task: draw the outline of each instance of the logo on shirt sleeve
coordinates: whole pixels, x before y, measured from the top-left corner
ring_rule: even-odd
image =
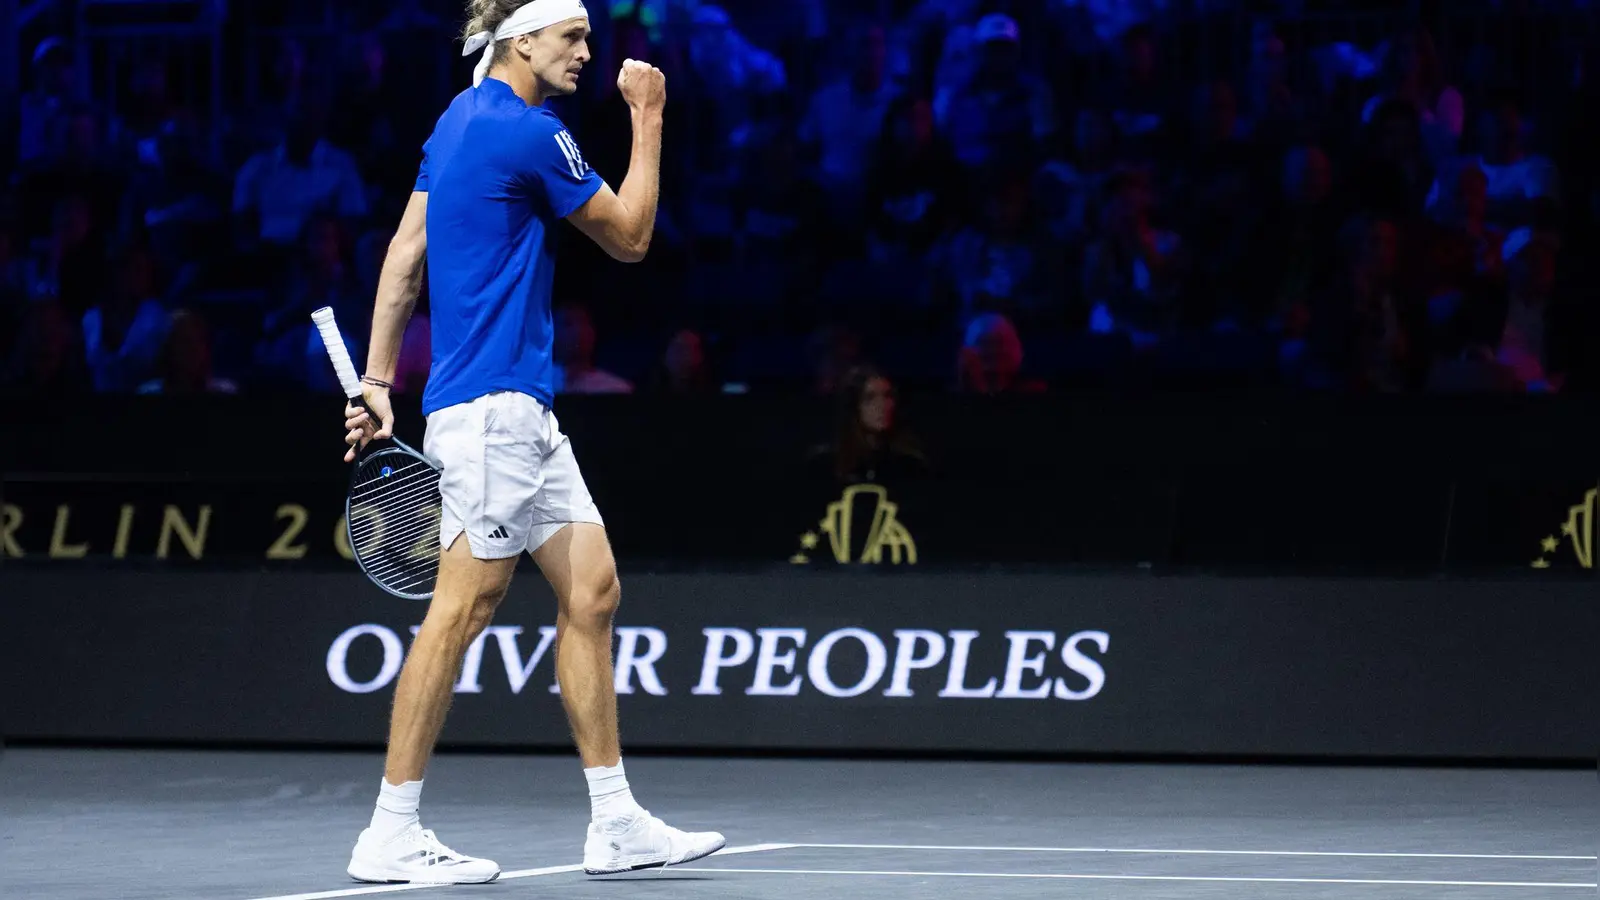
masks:
[[[565,158],[572,176],[576,179],[581,179],[590,171],[579,150],[577,143],[568,131],[563,131],[555,135],[555,139]]]

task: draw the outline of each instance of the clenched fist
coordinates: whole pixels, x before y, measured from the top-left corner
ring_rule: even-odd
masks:
[[[666,100],[665,77],[661,70],[645,62],[629,59],[624,61],[617,82],[620,93],[634,112],[661,112],[664,108]]]

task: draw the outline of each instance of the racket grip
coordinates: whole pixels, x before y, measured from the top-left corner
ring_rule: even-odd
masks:
[[[360,381],[335,319],[334,313],[331,307],[324,307],[312,312],[312,318],[319,332],[340,384],[347,398],[358,402],[362,395]]]
[[[324,307],[312,312],[312,319],[317,328],[341,386],[351,405],[367,413],[373,424],[374,433],[382,428],[382,423],[372,413],[365,401],[361,388],[361,383],[339,329],[331,307]]]

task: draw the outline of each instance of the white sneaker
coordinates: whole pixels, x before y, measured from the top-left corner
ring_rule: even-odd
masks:
[[[646,868],[684,864],[710,855],[726,846],[724,835],[715,832],[689,833],[668,826],[645,810],[640,810],[629,819],[620,819],[607,823],[590,823],[585,845],[584,870],[589,875],[613,874]]]
[[[356,881],[383,883],[449,884],[493,883],[500,875],[500,867],[493,861],[465,856],[443,845],[431,831],[414,823],[386,841],[374,834],[371,828],[363,830],[354,849],[347,872]]]

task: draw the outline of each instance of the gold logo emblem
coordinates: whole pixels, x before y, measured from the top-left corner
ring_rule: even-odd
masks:
[[[1600,489],[1588,489],[1583,501],[1569,508],[1566,521],[1561,525],[1561,534],[1570,541],[1575,556],[1581,568],[1588,569],[1593,568],[1593,548],[1594,516],[1597,499],[1600,495]],[[1537,569],[1548,569],[1551,564],[1548,557],[1558,550],[1561,542],[1551,534],[1540,541],[1540,554],[1531,565]]]
[[[801,565],[811,562],[810,552],[817,548],[820,542],[818,531],[827,536],[834,559],[840,564],[858,563],[882,564],[887,550],[890,564],[917,564],[917,554],[915,541],[905,525],[898,520],[899,505],[889,500],[887,489],[874,483],[848,486],[839,500],[829,504],[824,518],[819,522],[817,531],[809,531],[800,537],[800,550],[789,559],[792,564]],[[873,504],[871,522],[858,558],[851,559],[855,545],[853,529],[857,501]]]

